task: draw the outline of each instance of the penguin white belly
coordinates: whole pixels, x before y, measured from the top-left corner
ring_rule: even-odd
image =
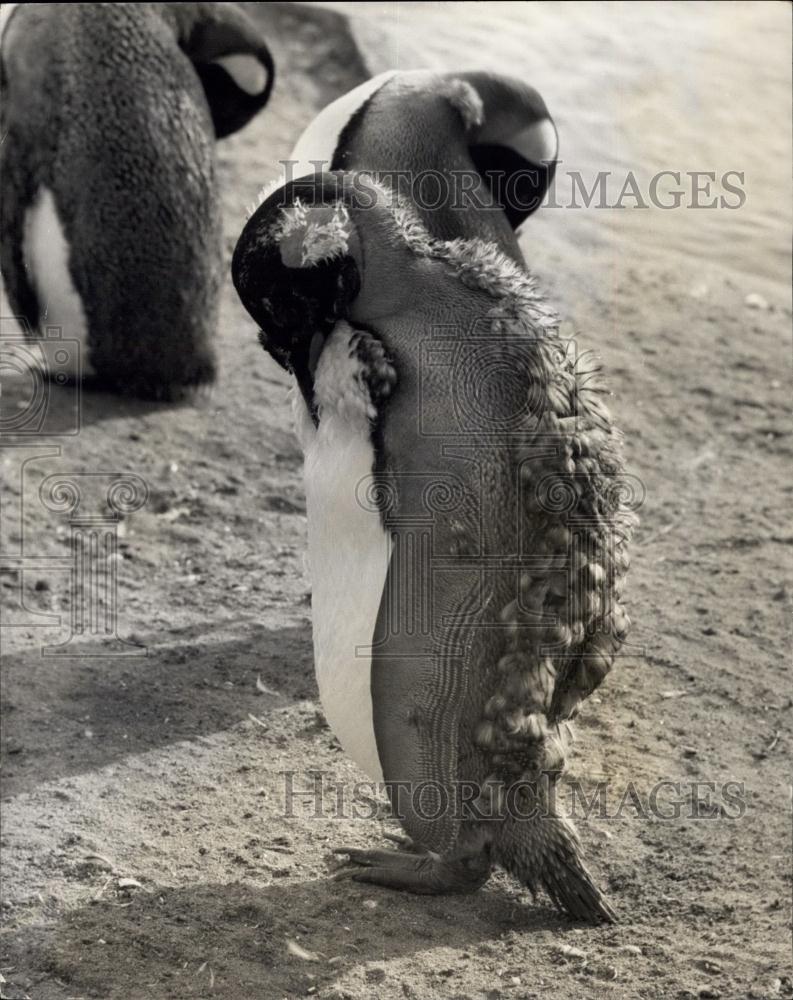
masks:
[[[21,5],[18,3],[3,3],[0,7],[0,46],[1,44],[12,13]]]
[[[371,689],[371,646],[391,553],[391,542],[377,510],[358,502],[371,480],[374,458],[369,421],[371,405],[356,376],[361,364],[350,356],[349,341],[354,331],[344,321],[335,327],[320,356],[315,378],[315,393],[320,409],[319,427],[314,429],[301,396],[296,399],[299,436],[304,448],[315,667],[321,701],[328,721],[345,750],[372,780],[382,781],[382,771],[374,735]]]
[[[24,219],[23,251],[25,264],[37,296],[39,311],[39,332],[43,334],[47,327],[60,328],[61,338],[43,339],[41,343],[50,373],[74,375],[91,371],[88,349],[87,322],[81,299],[73,284],[69,268],[69,245],[60,222],[52,191],[41,186]]]

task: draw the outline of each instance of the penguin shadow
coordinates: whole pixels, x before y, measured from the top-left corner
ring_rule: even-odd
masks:
[[[114,391],[106,384],[92,376],[85,376],[79,380],[69,376],[43,376],[35,370],[17,371],[6,370],[1,372],[2,398],[0,423],[3,433],[10,435],[45,437],[65,437],[78,435],[82,429],[116,419],[141,417],[166,410],[200,406],[210,400],[211,388],[192,389],[170,399],[147,399]]]
[[[40,648],[4,657],[2,703],[3,794],[7,796],[34,789],[39,783],[101,768],[124,757],[229,729],[253,714],[258,716],[291,703],[315,698],[311,637],[309,625],[269,629],[250,619],[135,635],[136,646],[116,647],[103,656],[101,644],[70,642],[67,656],[42,655]]]
[[[106,997],[142,997],[134,988],[144,975],[149,996],[177,996],[182,1000],[201,1000],[210,995],[230,1000],[302,995],[330,988],[352,968],[363,967],[374,997],[386,973],[379,966],[391,960],[416,956],[413,976],[438,976],[437,949],[463,950],[462,959],[450,956],[443,993],[455,982],[451,977],[465,974],[465,963],[493,960],[493,945],[506,933],[562,932],[571,924],[548,907],[518,905],[497,886],[469,896],[421,897],[335,881],[330,877],[308,880],[278,879],[265,886],[242,882],[164,886],[149,883],[140,875],[143,887],[124,899],[105,898],[71,913],[51,931],[40,931],[30,944],[39,964],[79,994],[96,990]],[[469,995],[460,982],[461,996]]]
[[[159,396],[148,398],[138,396],[114,388],[93,376],[84,376],[80,387],[81,399],[81,427],[86,427],[112,419],[141,417],[157,412],[186,408],[197,409],[210,402],[212,398],[214,386],[209,384],[198,387],[178,388],[171,391],[162,391]]]

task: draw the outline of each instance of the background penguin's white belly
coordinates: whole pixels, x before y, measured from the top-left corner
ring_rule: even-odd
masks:
[[[92,371],[88,354],[87,323],[81,299],[73,284],[69,268],[69,245],[60,222],[52,193],[47,187],[41,187],[25,216],[23,246],[25,264],[36,292],[39,310],[39,332],[44,336],[47,327],[60,328],[62,341],[78,341],[77,349],[72,342],[59,347],[57,338],[43,340],[42,345],[50,371],[75,375]],[[59,353],[65,349],[65,360],[61,360]]]
[[[374,458],[369,423],[358,385],[341,398],[324,403],[318,428],[314,430],[301,397],[296,400],[302,427],[298,432],[304,446],[315,667],[320,697],[328,722],[347,753],[375,781],[383,780],[373,728],[369,653],[389,564],[391,545],[378,511],[363,507],[356,498],[356,488],[361,495],[371,479]],[[315,383],[318,399],[322,399],[324,387],[344,395],[344,389],[354,385],[349,367],[358,365],[349,356],[347,324],[339,324],[322,353]]]

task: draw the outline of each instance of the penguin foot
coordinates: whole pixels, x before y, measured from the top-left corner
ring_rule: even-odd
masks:
[[[390,839],[402,845],[403,850],[364,850],[346,847],[335,849],[334,854],[347,855],[348,861],[334,875],[335,879],[375,884],[390,888],[421,894],[469,893],[478,890],[490,876],[490,860],[485,854],[450,860],[422,848],[407,838],[385,835]]]

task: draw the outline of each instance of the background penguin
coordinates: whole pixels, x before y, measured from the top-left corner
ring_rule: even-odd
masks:
[[[63,338],[78,340],[82,372],[93,372],[102,385],[148,397],[172,398],[215,377],[215,360],[211,342],[217,318],[221,262],[221,238],[214,140],[242,127],[267,101],[274,77],[269,51],[255,26],[234,3],[138,4],[19,4],[4,12],[0,72],[2,87],[2,271],[11,306],[35,331],[60,326]]]
[[[384,777],[395,812],[411,838],[405,851],[343,849],[350,861],[342,876],[422,893],[472,891],[487,881],[493,863],[501,864],[533,889],[541,885],[557,905],[577,918],[613,920],[614,913],[584,867],[575,829],[555,807],[554,788],[565,762],[566,721],[605,675],[630,623],[620,601],[634,516],[619,485],[621,443],[594,383],[559,336],[557,318],[544,302],[530,276],[492,241],[434,238],[412,207],[364,173],[333,172],[296,180],[270,195],[249,220],[236,247],[231,270],[242,302],[263,329],[262,344],[297,377],[296,412],[305,461],[316,670],[320,695],[329,722],[347,751],[375,781]]]
[[[554,176],[558,146],[555,127],[540,93],[521,81],[485,72],[443,73],[420,71],[386,72],[362,84],[324,109],[301,135],[289,161],[287,179],[295,179],[318,170],[366,171],[395,189],[412,204],[422,222],[433,236],[444,239],[481,237],[495,241],[512,259],[523,261],[513,230],[538,208]]]

